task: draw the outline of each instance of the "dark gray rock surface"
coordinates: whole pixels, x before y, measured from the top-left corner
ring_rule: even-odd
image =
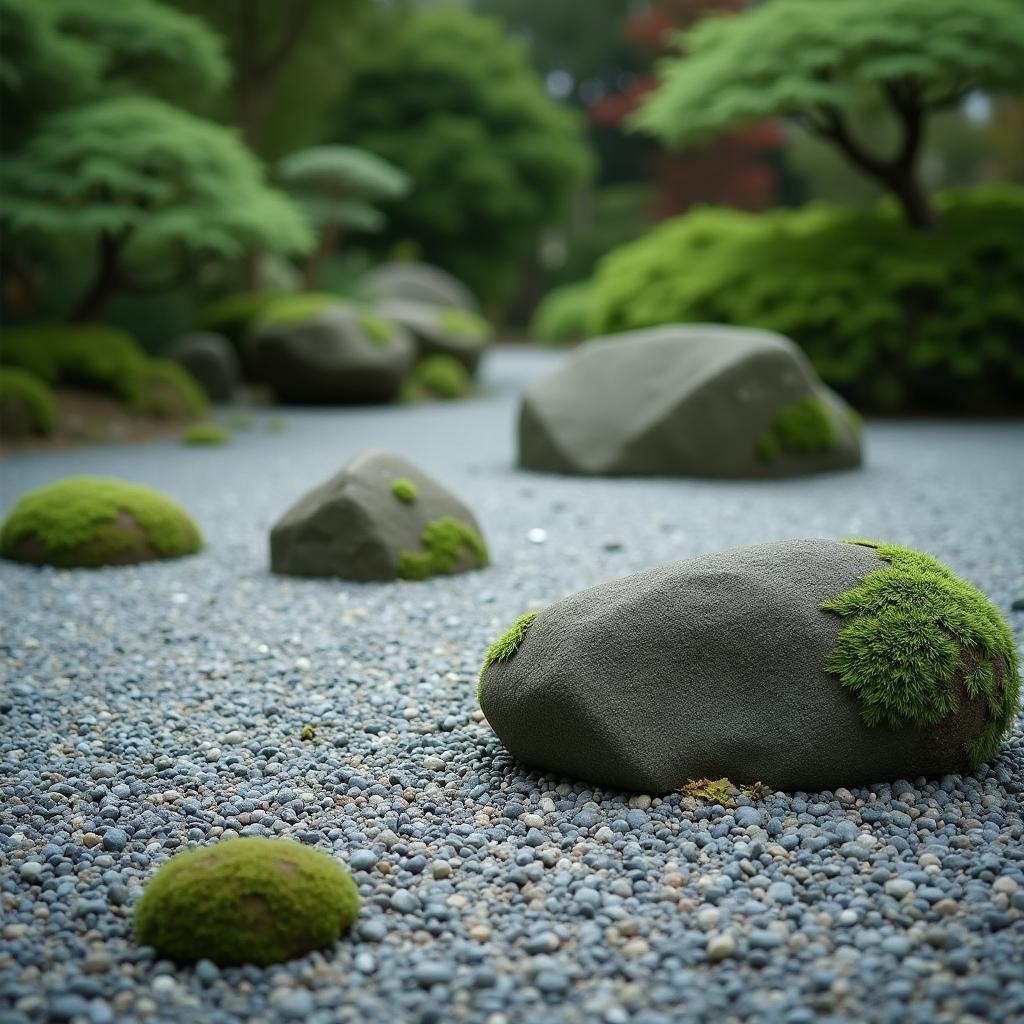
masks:
[[[200,384],[210,400],[215,403],[230,402],[235,396],[240,381],[241,373],[238,358],[230,342],[222,335],[210,332],[193,332],[178,338],[170,347],[167,356],[182,365]]]
[[[456,307],[475,313],[479,313],[479,304],[473,294],[462,282],[446,271],[430,264],[412,261],[397,261],[379,265],[368,272],[360,281],[361,290],[370,301],[380,301],[394,299],[405,299],[428,303],[444,307]]]
[[[520,407],[518,460],[521,467],[552,472],[592,475],[689,475],[715,477],[770,477],[856,466],[861,462],[860,444],[846,404],[819,381],[803,354],[788,339],[768,331],[708,325],[670,325],[595,339],[579,347],[557,370],[530,383]],[[819,398],[829,410],[836,440],[829,451],[779,454],[770,460],[758,456],[758,443],[782,408],[808,398]]]
[[[457,497],[411,463],[392,452],[370,451],[358,455],[341,471],[303,496],[277,521],[270,533],[271,569],[277,573],[302,576],[325,576],[366,581],[396,579],[402,552],[423,552],[421,539],[428,524],[451,516],[480,533],[478,525],[470,510]],[[391,490],[395,480],[408,480],[418,491],[413,502],[401,501]],[[462,572],[479,567],[471,552],[463,549],[453,572]]]

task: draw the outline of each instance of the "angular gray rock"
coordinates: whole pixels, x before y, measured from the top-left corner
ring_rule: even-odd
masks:
[[[518,457],[521,467],[543,471],[593,475],[690,475],[720,477],[768,477],[856,466],[861,462],[858,419],[845,402],[821,383],[800,350],[786,338],[768,331],[708,325],[671,325],[595,339],[581,346],[556,371],[531,383],[521,403],[518,434]]]
[[[817,790],[964,771],[964,742],[979,731],[985,719],[985,701],[963,698],[959,712],[930,729],[866,726],[856,696],[824,668],[845,620],[820,608],[884,565],[873,548],[821,540],[792,540],[735,549],[665,565],[572,595],[546,608],[532,622],[512,654],[484,666],[480,684],[481,707],[490,725],[514,756],[531,766],[625,790],[659,794],[679,790],[689,779],[726,777],[738,784],[763,781],[775,789]]]
[[[263,323],[256,326],[248,345],[255,371],[259,379],[269,384],[280,401],[302,403],[370,403],[390,401],[396,397],[402,382],[414,364],[415,346],[406,329],[394,324],[384,324],[379,318],[340,303],[297,323]]]
[[[446,307],[460,308],[475,313],[479,313],[479,304],[470,290],[460,281],[446,271],[433,265],[414,261],[395,261],[377,266],[362,277],[360,282],[361,290],[368,300],[377,302],[394,299],[406,299]]]
[[[181,365],[200,383],[211,402],[219,403],[232,401],[239,385],[241,373],[238,358],[229,341],[221,335],[210,332],[193,332],[181,336],[170,347],[167,356]]]
[[[432,355],[448,355],[458,360],[470,373],[474,373],[490,341],[490,326],[480,317],[463,309],[443,306],[407,299],[393,299],[380,302],[374,307],[384,317],[400,325],[409,331],[417,345],[419,360]]]
[[[393,453],[375,450],[361,453],[340,472],[299,499],[272,528],[270,539],[271,570],[288,575],[338,577],[353,580],[423,579],[433,575],[463,572],[487,565],[487,552],[476,520],[470,510],[449,491],[408,461]]]

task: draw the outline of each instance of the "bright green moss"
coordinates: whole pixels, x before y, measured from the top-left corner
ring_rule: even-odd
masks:
[[[684,785],[681,791],[681,795],[712,804],[718,804],[726,808],[735,807],[735,800],[733,794],[732,785],[727,777],[714,780],[703,778],[690,781]]]
[[[225,428],[214,422],[201,422],[193,425],[186,430],[182,436],[182,442],[187,445],[206,446],[214,446],[223,445],[229,442],[231,435]]]
[[[472,377],[460,361],[452,356],[443,354],[429,355],[417,364],[408,380],[412,391],[420,391],[441,399],[453,399],[463,397],[472,390]]]
[[[371,342],[376,345],[383,346],[390,344],[394,337],[395,329],[392,322],[372,311],[365,310],[359,313],[358,317],[361,328]]]
[[[238,292],[226,295],[208,304],[199,311],[196,320],[197,327],[217,332],[225,336],[237,346],[247,334],[252,325],[269,305],[287,295],[279,292]]]
[[[765,462],[773,461],[782,453],[801,455],[824,453],[834,448],[839,438],[830,411],[823,399],[810,396],[781,408],[776,414],[768,431],[757,439],[755,453],[758,459]]]
[[[180,365],[169,360],[151,359],[144,362],[132,386],[128,404],[132,410],[141,414],[165,418],[192,417],[201,416],[208,408],[208,401],[200,384]]]
[[[478,703],[482,698],[484,679],[487,669],[496,662],[504,662],[513,657],[539,613],[538,611],[530,611],[517,617],[507,631],[495,640],[488,648],[479,674],[477,692]]]
[[[12,560],[38,562],[63,567],[92,567],[193,554],[202,547],[201,533],[183,509],[163,495],[148,488],[108,478],[83,476],[68,478],[26,494],[17,503],[0,530],[0,554]],[[126,525],[122,513],[131,518]]]
[[[302,323],[315,317],[330,307],[344,304],[344,299],[337,294],[311,292],[277,297],[263,307],[257,319],[258,326],[288,326]]]
[[[553,345],[582,339],[587,333],[587,318],[593,295],[593,286],[589,280],[559,286],[547,292],[535,310],[530,323],[530,337],[545,344]]]
[[[466,310],[451,307],[440,309],[438,316],[438,323],[441,329],[454,338],[461,339],[476,339],[482,341],[489,340],[492,332],[490,324],[480,316]]]
[[[12,425],[23,421],[32,433],[46,436],[52,433],[55,425],[57,405],[52,389],[40,378],[30,371],[11,368],[0,368],[0,423],[6,431],[12,429]]]
[[[396,478],[391,485],[391,491],[395,498],[401,502],[410,505],[415,503],[418,497],[418,489],[413,482],[405,478]]]
[[[842,616],[845,621],[826,666],[857,698],[865,724],[895,729],[933,727],[958,711],[963,696],[985,699],[989,720],[980,733],[967,743],[966,755],[972,767],[996,754],[1002,737],[1016,714],[1020,686],[1013,636],[999,612],[980,591],[929,556],[901,546],[860,540],[850,542],[873,548],[886,565],[865,577],[858,586],[822,604],[822,608]]]
[[[236,838],[176,855],[160,869],[146,887],[135,909],[134,924],[139,941],[174,961],[187,963],[206,958],[222,966],[250,963],[264,965],[281,962],[330,945],[351,927],[357,916],[359,901],[356,887],[345,868],[329,854],[283,839]]]
[[[400,577],[411,580],[422,580],[435,575],[448,574],[454,572],[461,558],[468,554],[479,569],[488,564],[488,553],[483,540],[478,532],[467,524],[453,517],[445,517],[426,524],[421,536],[421,542],[425,550],[421,552],[404,551],[398,557],[397,572]]]

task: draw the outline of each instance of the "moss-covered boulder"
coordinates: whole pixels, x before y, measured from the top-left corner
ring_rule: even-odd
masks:
[[[420,361],[403,384],[402,397],[407,401],[430,400],[434,399],[449,400],[461,398],[470,394],[473,389],[473,381],[471,375],[460,362],[453,357],[444,355],[431,355]]]
[[[771,477],[857,466],[861,461],[859,422],[850,407],[820,382],[799,349],[788,339],[770,332],[705,325],[676,325],[592,340],[574,351],[560,368],[529,385],[519,410],[519,464],[527,469],[593,475],[691,475],[721,477]]]
[[[394,299],[379,303],[375,308],[382,316],[405,327],[415,341],[420,360],[438,355],[457,360],[470,374],[474,373],[492,338],[491,325],[479,315],[457,307],[446,307],[405,299]]]
[[[184,964],[206,958],[222,966],[250,963],[264,965],[280,962],[332,944],[354,923],[358,912],[358,892],[347,871],[331,855],[284,839],[238,838],[176,855],[160,869],[146,887],[136,907],[134,922],[139,941],[156,949],[159,954]]]
[[[269,384],[279,401],[302,403],[369,403],[394,400],[414,362],[415,346],[406,330],[373,312],[335,301],[318,308],[315,302],[308,309],[297,301],[320,296],[292,296],[293,308],[284,306],[285,299],[267,309],[253,329],[247,348],[255,377]]]
[[[46,436],[52,433],[56,423],[57,403],[53,392],[47,383],[30,371],[0,367],[0,439],[35,435]]]
[[[177,339],[168,350],[169,358],[180,364],[202,387],[209,401],[219,403],[230,402],[236,395],[240,382],[241,372],[238,358],[234,349],[226,337],[212,332],[191,332]]]
[[[448,272],[433,265],[415,261],[396,261],[379,265],[368,272],[359,282],[360,291],[371,301],[377,302],[396,299],[413,301],[442,307],[462,309],[472,313],[479,313],[479,304],[469,288]]]
[[[662,566],[579,593],[517,620],[487,653],[479,684],[480,707],[510,752],[530,765],[625,790],[658,793],[677,791],[690,780],[727,777],[735,783],[765,782],[774,789],[815,790],[968,771],[995,755],[1018,707],[1019,677],[1012,635],[998,611],[979,591],[928,556],[893,545],[796,540],[735,549]]]
[[[184,556],[197,552],[202,546],[201,534],[186,512],[169,498],[149,488],[109,478],[85,476],[68,478],[32,491],[20,498],[0,529],[0,554],[8,560],[67,568],[119,565]]]
[[[462,572],[486,566],[489,557],[477,523],[469,509],[444,487],[402,457],[386,451],[370,451],[357,456],[343,470],[299,499],[273,527],[270,538],[271,568],[273,572],[302,576],[325,576],[357,580],[424,579],[430,576]]]

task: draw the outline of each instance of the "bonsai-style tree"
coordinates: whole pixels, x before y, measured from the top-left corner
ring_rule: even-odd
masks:
[[[336,247],[344,230],[375,232],[383,228],[385,216],[372,201],[399,198],[409,190],[409,177],[392,164],[369,152],[355,147],[335,145],[314,147],[298,151],[285,158],[278,167],[279,177],[304,208],[308,218],[318,233],[318,243],[309,256],[304,271],[306,286],[313,287],[322,263]]]
[[[192,282],[210,265],[238,264],[248,252],[260,249],[289,255],[306,251],[313,242],[300,210],[285,196],[264,185],[260,164],[233,132],[155,99],[141,96],[114,96],[52,114],[0,168],[0,221],[8,237],[62,244],[75,241],[91,246],[95,253],[94,278],[74,313],[77,320],[97,319],[111,296],[119,290],[158,290]]]
[[[956,105],[972,90],[1012,91],[1024,85],[1024,8],[1018,0],[769,0],[740,15],[706,18],[682,38],[685,56],[666,60],[661,69],[661,84],[636,115],[634,124],[676,143],[701,142],[740,126],[775,116],[786,116],[838,148],[858,169],[879,181],[899,202],[910,225],[931,231],[939,221],[918,175],[918,161],[930,113]],[[882,109],[896,122],[899,138],[892,153],[873,150],[857,134],[856,117]]]

